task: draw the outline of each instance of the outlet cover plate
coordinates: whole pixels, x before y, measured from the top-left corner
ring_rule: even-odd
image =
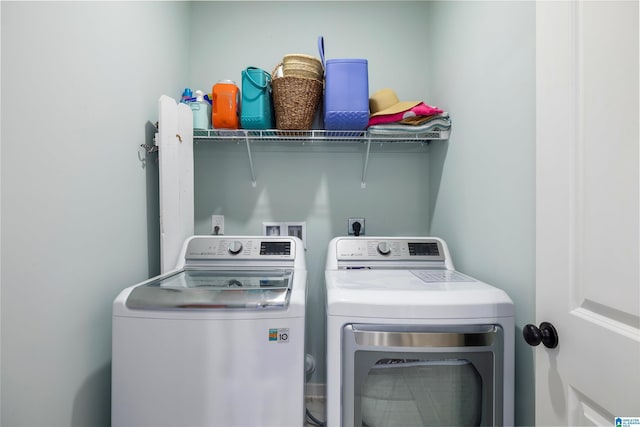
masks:
[[[302,221],[298,222],[262,222],[262,234],[266,236],[294,236],[300,238],[304,245],[305,251],[307,246],[306,243],[307,241],[306,222]]]
[[[358,222],[361,224],[360,235],[365,235],[365,219],[363,218],[349,218],[348,221],[348,235],[354,235],[353,226],[354,222]]]
[[[214,235],[223,235],[224,233],[224,215],[212,215],[211,218],[212,221],[211,232]],[[217,229],[215,228],[218,227]]]

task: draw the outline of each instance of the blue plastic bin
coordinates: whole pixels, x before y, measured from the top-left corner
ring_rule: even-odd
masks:
[[[368,61],[364,59],[333,59],[326,61],[325,68],[324,127],[328,130],[362,130],[367,128],[369,117]]]

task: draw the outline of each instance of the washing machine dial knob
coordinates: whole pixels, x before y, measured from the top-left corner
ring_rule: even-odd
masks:
[[[243,247],[242,242],[235,240],[229,244],[228,249],[229,253],[233,255],[237,255],[238,254],[242,251]]]
[[[391,248],[389,243],[384,241],[378,243],[377,248],[378,252],[382,255],[389,255],[391,252]]]

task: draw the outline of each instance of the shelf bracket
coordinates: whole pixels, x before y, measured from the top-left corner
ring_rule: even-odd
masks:
[[[362,177],[361,184],[361,189],[365,189],[366,187],[366,177],[368,166],[369,157],[370,151],[371,138],[367,136],[366,141],[366,152],[364,162]]]
[[[255,171],[252,156],[250,141],[248,134],[246,134],[245,139],[247,150],[248,157],[249,161],[250,170],[252,183],[252,187],[254,188],[258,187],[257,186]]]
[[[361,188],[366,189],[366,182],[372,141],[381,145],[386,143],[395,142],[428,144],[433,140],[448,140],[450,132],[449,125],[445,130],[435,129],[413,134],[404,132],[387,134],[383,133],[372,133],[368,131],[350,131],[338,132],[331,130],[278,130],[274,129],[260,130],[247,130],[243,129],[231,130],[226,129],[220,130],[215,129],[199,130],[194,130],[194,140],[232,141],[238,144],[243,140],[245,141],[249,163],[252,183],[252,187],[257,188],[257,182],[251,147],[251,141],[257,140],[299,144],[303,146],[309,143],[340,143],[348,142],[361,147],[366,144],[362,173]],[[142,147],[150,151],[148,147]]]

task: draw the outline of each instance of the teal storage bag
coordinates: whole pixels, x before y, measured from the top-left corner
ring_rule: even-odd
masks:
[[[274,127],[273,118],[274,117],[272,104],[271,85],[271,75],[264,70],[256,67],[247,67],[242,73],[242,93],[241,116],[241,127],[245,129],[271,129]]]

